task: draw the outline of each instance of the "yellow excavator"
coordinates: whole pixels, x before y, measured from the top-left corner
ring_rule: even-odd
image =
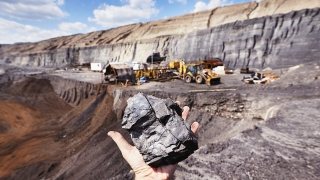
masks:
[[[178,69],[179,75],[179,77],[185,81],[185,82],[189,83],[194,81],[199,84],[205,83],[208,85],[212,85],[221,83],[220,82],[220,76],[212,71],[211,69],[207,69],[209,65],[202,61],[198,61],[193,63],[187,64],[186,64],[181,60],[178,62],[170,62],[169,67],[170,65],[170,69]]]

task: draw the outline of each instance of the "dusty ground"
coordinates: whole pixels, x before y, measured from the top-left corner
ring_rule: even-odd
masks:
[[[110,130],[118,130],[129,140],[128,133],[123,130],[120,125],[122,112],[125,106],[125,102],[128,97],[138,92],[143,92],[160,97],[169,97],[191,107],[191,112],[187,122],[197,121],[202,125],[198,134],[200,148],[191,157],[180,163],[175,175],[175,179],[320,179],[320,111],[320,71],[319,64],[306,64],[288,69],[275,70],[281,77],[272,83],[263,85],[244,85],[241,81],[243,74],[223,75],[221,84],[212,86],[193,84],[187,84],[179,80],[173,80],[169,82],[152,82],[139,86],[126,87],[106,85],[100,93],[89,96],[77,106],[71,106],[58,96],[46,73],[36,73],[32,70],[23,73],[33,72],[32,76],[28,78],[20,75],[20,69],[3,67],[7,71],[0,78],[0,179],[133,179],[132,172],[114,143],[106,134]],[[201,90],[196,92],[190,90]]]

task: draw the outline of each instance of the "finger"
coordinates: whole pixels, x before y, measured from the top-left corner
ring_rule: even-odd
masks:
[[[130,145],[124,138],[121,134],[115,131],[109,131],[108,134],[108,136],[112,138],[119,148],[120,150],[123,155],[127,154],[132,150],[133,146]]]
[[[191,130],[195,135],[198,131],[199,129],[199,125],[200,126],[198,122],[193,122],[191,126]]]
[[[190,109],[188,108],[190,107],[186,106],[183,108],[182,117],[185,121],[186,120]]]

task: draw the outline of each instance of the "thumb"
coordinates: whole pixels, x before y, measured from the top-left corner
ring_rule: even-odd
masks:
[[[124,138],[121,134],[115,131],[109,131],[108,134],[108,136],[112,138],[115,143],[116,143],[122,154],[123,155],[125,155],[133,149],[133,145],[132,147]]]
[[[182,117],[185,121],[186,120],[189,113],[190,109],[188,106],[184,106],[183,108]]]
[[[142,172],[143,171],[150,171],[151,167],[146,164],[142,156],[139,152],[138,149],[128,143],[123,137],[120,133],[114,131],[110,131],[109,133],[108,131],[108,136],[110,136],[112,138],[119,148],[124,158],[129,164],[135,172],[136,174],[136,175]]]

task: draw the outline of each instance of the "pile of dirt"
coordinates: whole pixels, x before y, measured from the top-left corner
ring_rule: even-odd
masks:
[[[49,80],[44,78],[35,78],[31,77],[19,82],[14,83],[7,89],[3,91],[15,97],[15,99],[20,102],[24,102],[24,104],[29,106],[40,111],[47,116],[59,117],[60,115],[65,113],[69,111],[72,107],[62,100],[55,92]]]
[[[30,78],[16,83],[5,83],[8,87],[3,89],[1,92],[0,105],[0,125],[1,123],[0,142],[1,147],[0,154],[0,168],[1,170],[0,177],[4,176],[11,173],[16,169],[20,168],[33,163],[42,161],[51,157],[56,156],[61,148],[61,143],[52,143],[55,135],[55,130],[59,127],[56,119],[72,109],[68,104],[61,100],[57,94],[53,90],[53,88],[47,79]]]
[[[14,170],[35,162],[44,160],[60,147],[54,144],[48,144],[51,132],[49,131],[43,131],[45,130],[49,130],[47,126],[45,129],[39,127],[41,123],[46,123],[47,120],[43,114],[39,111],[31,107],[26,106],[20,103],[6,100],[0,100],[0,122],[2,131],[0,133],[0,177],[12,173]]]
[[[16,83],[10,88],[10,92],[16,96],[35,96],[41,94],[50,93],[54,92],[54,90],[50,83],[50,81],[46,79],[29,78],[25,80],[24,81]]]

